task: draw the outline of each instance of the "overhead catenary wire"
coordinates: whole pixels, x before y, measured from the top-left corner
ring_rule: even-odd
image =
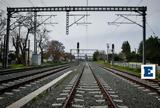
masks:
[[[138,6],[144,1],[142,0],[140,0],[137,5]]]
[[[146,23],[153,34],[155,37],[156,35],[154,31],[148,22],[146,20]]]
[[[45,6],[47,6],[43,0],[40,0],[41,4]]]
[[[34,5],[32,1],[30,0],[28,0],[30,4],[34,7]]]
[[[0,5],[1,8],[2,6],[7,7],[11,5],[4,0],[0,0],[0,2],[4,5]]]

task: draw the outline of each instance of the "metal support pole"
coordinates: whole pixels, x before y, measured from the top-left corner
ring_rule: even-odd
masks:
[[[146,14],[144,10],[142,14],[143,20],[143,59],[142,60],[143,64],[146,64],[146,58],[145,51],[146,49],[145,48],[146,34]]]
[[[30,64],[30,40],[28,40],[28,67]]]
[[[109,53],[108,49],[109,51],[109,44],[107,43],[107,62],[109,62],[109,54],[108,53]]]
[[[34,12],[34,54],[37,54],[37,41],[36,36],[37,24],[37,12]]]
[[[1,39],[1,60],[3,63],[3,43]]]
[[[66,35],[70,34],[69,33],[69,12],[67,10],[66,15]]]
[[[114,49],[112,52],[112,65],[114,65]]]
[[[112,44],[112,65],[114,65],[114,44]]]
[[[8,66],[8,59],[9,45],[9,41],[10,27],[10,23],[11,13],[10,10],[9,12],[7,8],[7,27],[6,34],[4,38],[4,47],[3,60],[3,68],[5,68],[5,70]]]
[[[77,49],[78,59],[78,66],[79,64],[79,48]]]
[[[72,62],[72,49],[70,49],[70,62]]]

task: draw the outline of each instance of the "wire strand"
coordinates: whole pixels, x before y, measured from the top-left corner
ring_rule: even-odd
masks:
[[[149,23],[146,21],[146,23],[153,34],[155,37],[156,35]]]
[[[32,1],[30,0],[28,0],[30,4],[34,7],[34,5]]]

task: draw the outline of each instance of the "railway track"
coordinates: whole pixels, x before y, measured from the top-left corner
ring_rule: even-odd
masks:
[[[128,108],[133,106],[133,107],[137,108],[141,107],[143,108],[148,107],[150,108],[159,106],[159,95],[158,97],[154,90],[154,92],[148,88],[141,85],[121,76],[117,74],[111,72],[107,72],[105,71],[110,71],[91,63],[81,63],[80,65],[71,69],[67,69],[68,72],[64,72],[63,74],[70,74],[69,76],[60,74],[67,77],[63,80],[58,77],[57,77],[60,82],[57,87],[56,84],[57,80],[56,78],[53,82],[53,78],[42,86],[34,90],[28,94],[15,101],[13,101],[6,107],[8,108],[12,108],[16,106],[16,108],[25,107],[23,108],[34,107],[41,107],[66,108]],[[39,95],[43,94],[44,93],[43,97],[39,96]],[[32,99],[36,99],[36,101],[34,100]],[[139,103],[136,102],[138,101]]]
[[[64,65],[63,65],[51,67],[40,69],[38,69],[34,70],[36,69],[33,70],[21,72],[19,73],[20,72],[14,73],[10,73],[12,72],[8,73],[10,74],[0,75],[0,84],[9,82],[23,78],[31,76],[38,74],[43,73],[47,71],[48,71],[60,68],[67,66],[70,66],[66,64]]]
[[[123,72],[118,70],[105,67],[104,67],[100,65],[97,66],[104,68],[103,69],[110,71],[108,72],[112,72],[112,73],[122,77],[128,80],[132,81],[132,82],[144,87],[154,92],[156,92],[160,97],[160,88],[159,81],[151,80],[143,80],[138,77],[134,75]]]
[[[99,108],[97,107],[106,108],[116,108],[120,107],[127,108],[122,102],[120,105],[118,101],[123,101],[119,99],[117,99],[117,95],[113,94],[115,93],[99,76],[96,76],[92,70],[91,66],[87,63],[86,63],[81,73],[77,74],[65,88],[59,96],[56,102],[52,104],[53,107],[58,108],[72,108],[70,107],[79,108]],[[115,98],[116,95],[116,100]]]
[[[60,66],[50,68],[44,69],[41,71],[36,71],[21,75],[19,72],[20,75],[15,76],[12,78],[13,77],[3,80],[0,81],[0,95],[1,95],[6,92],[13,91],[11,90],[16,89],[20,87],[21,86],[25,86],[23,85],[28,84],[30,83],[46,77],[56,73],[60,71],[64,70],[70,67],[71,66],[66,65]]]
[[[28,71],[32,70],[30,71],[40,69],[47,68],[55,66],[58,66],[56,65],[45,65],[43,66],[37,66],[29,67],[18,69],[10,69],[0,70],[0,75],[6,75],[16,73],[27,71]],[[65,63],[63,64],[61,65],[63,65],[67,64]]]

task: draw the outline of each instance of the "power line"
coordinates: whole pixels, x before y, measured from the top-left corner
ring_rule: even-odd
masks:
[[[142,0],[140,0],[137,5],[138,6],[144,1]]]
[[[150,26],[148,22],[146,22],[146,23],[153,34],[155,37],[156,35],[151,26]]]
[[[41,0],[40,1],[42,5],[47,6],[44,2],[45,1]]]
[[[28,0],[33,7],[34,7],[34,5],[32,1],[30,0]]]
[[[4,4],[6,6],[10,6],[6,1],[2,0],[0,2]]]

